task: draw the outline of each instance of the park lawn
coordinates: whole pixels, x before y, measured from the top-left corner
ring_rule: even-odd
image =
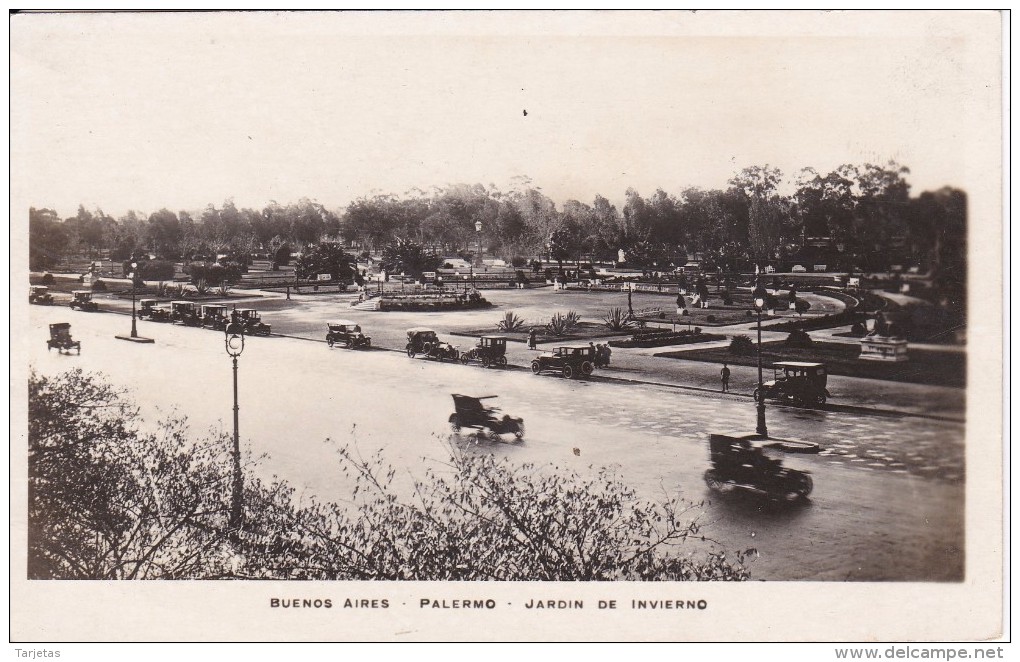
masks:
[[[783,343],[762,344],[762,362],[768,369],[777,361],[821,362],[826,365],[830,374],[837,375],[962,388],[966,386],[966,355],[962,352],[944,351],[924,349],[908,349],[909,361],[899,363],[859,360],[860,347],[852,344],[816,342],[809,348],[786,347]],[[732,354],[726,347],[656,353],[657,357],[751,366],[757,366],[757,354],[743,356]]]

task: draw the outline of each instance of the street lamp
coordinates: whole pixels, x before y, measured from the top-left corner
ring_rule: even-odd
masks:
[[[136,298],[138,285],[141,281],[138,270],[139,266],[137,261],[131,261],[130,266],[131,272],[126,275],[131,281],[132,306],[131,317],[131,331],[129,335],[116,335],[115,338],[138,343],[148,344],[155,343],[153,339],[139,336],[137,330]]]
[[[478,252],[477,255],[477,262],[478,266],[482,266],[482,259],[481,242],[480,235],[482,227],[482,224],[480,220],[476,220],[475,224],[476,236]]]
[[[757,365],[758,369],[757,408],[757,422],[756,433],[763,437],[767,437],[768,433],[766,424],[765,411],[762,366],[761,332],[761,322],[762,312],[767,302],[767,292],[759,280],[753,292],[754,306],[757,312]]]
[[[136,324],[136,294],[138,278],[137,270],[138,266],[137,262],[131,262],[131,272],[128,277],[131,279],[132,305],[131,329],[130,338],[138,338]]]
[[[231,530],[237,531],[241,524],[243,513],[242,507],[243,493],[243,486],[241,470],[239,441],[238,396],[238,358],[244,350],[244,326],[233,320],[225,329],[225,348],[228,355],[232,357],[233,369],[233,439],[232,456],[233,470],[229,524]]]

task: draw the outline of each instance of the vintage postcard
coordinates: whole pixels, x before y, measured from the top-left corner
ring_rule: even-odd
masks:
[[[21,12],[10,16],[11,272],[11,642],[279,641],[988,642],[1004,637],[1002,13],[996,12],[397,11],[393,12]]]

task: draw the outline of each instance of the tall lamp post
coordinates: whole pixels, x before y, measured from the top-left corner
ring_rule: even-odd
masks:
[[[129,277],[131,279],[132,305],[131,329],[130,338],[138,338],[136,323],[136,296],[138,281],[138,266],[137,262],[132,262]]]
[[[132,307],[131,314],[131,330],[129,335],[115,335],[117,339],[125,340],[137,343],[154,343],[154,339],[139,336],[137,330],[136,298],[138,286],[141,282],[140,275],[138,270],[139,266],[136,260],[130,263],[131,272],[127,275],[131,282]]]
[[[482,225],[480,220],[476,220],[475,224],[477,248],[477,263],[480,267],[482,263],[481,241],[480,236]]]
[[[757,312],[757,353],[758,383],[756,403],[757,409],[757,419],[756,434],[767,438],[768,434],[766,423],[765,412],[763,380],[761,334],[761,324],[762,312],[767,302],[767,292],[759,280],[753,292],[754,306]]]
[[[481,240],[480,235],[482,227],[482,224],[480,220],[476,220],[475,224],[477,248],[476,266],[481,267],[482,265],[482,261]],[[472,281],[473,279],[472,287],[477,287],[474,281],[474,272],[472,269]]]
[[[244,327],[235,321],[231,321],[225,329],[225,348],[228,355],[232,357],[233,369],[233,435],[232,458],[233,469],[229,523],[229,528],[234,531],[238,530],[242,522],[243,512],[242,504],[243,498],[243,483],[241,470],[239,440],[238,371],[238,358],[244,350]]]

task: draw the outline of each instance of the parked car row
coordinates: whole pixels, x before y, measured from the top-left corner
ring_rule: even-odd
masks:
[[[241,324],[246,334],[269,336],[271,327],[263,322],[257,310],[248,308],[228,310],[227,306],[222,304],[197,304],[191,301],[171,301],[168,306],[162,305],[155,299],[141,299],[139,303],[138,316],[142,319],[147,319],[154,322],[172,323],[218,330],[224,330],[232,321]]]

